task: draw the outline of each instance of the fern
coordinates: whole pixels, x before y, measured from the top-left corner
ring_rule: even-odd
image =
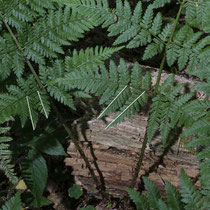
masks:
[[[166,51],[167,57],[167,61],[170,66],[174,64],[175,61],[177,61],[179,69],[183,69],[187,64],[189,60],[189,62],[190,70],[194,68],[195,68],[195,62],[197,62],[197,64],[201,62],[204,56],[200,56],[201,53],[207,49],[207,48],[209,37],[204,38],[200,40],[200,38],[202,34],[203,33],[199,32],[194,33],[192,29],[189,26],[185,25],[175,33],[175,35],[173,39],[173,43],[168,45],[167,48],[168,50]]]
[[[176,210],[183,209],[183,205],[181,201],[181,197],[179,192],[176,189],[171,183],[166,181],[165,184],[165,188],[167,195],[167,201],[169,208]]]
[[[30,117],[33,127],[34,128],[35,128],[38,118],[38,113],[40,112],[44,114],[47,113],[48,116],[50,109],[48,98],[39,88],[35,82],[33,78],[28,78],[28,80],[19,79],[18,82],[18,86],[12,85],[7,88],[8,89],[8,93],[0,94],[0,111],[2,114],[0,117],[0,121],[3,121],[11,116],[19,115],[21,122],[22,126],[24,126],[26,122],[26,120]],[[41,95],[41,101],[38,93],[42,94]]]
[[[210,5],[209,1],[205,0],[200,0],[198,1],[187,1],[185,5],[186,10],[185,14],[185,18],[187,22],[187,23],[200,29],[201,30],[203,30],[208,33],[210,32],[209,21],[208,23],[210,16]]]
[[[129,70],[124,60],[121,60],[119,68],[118,70],[114,62],[110,62],[110,67],[109,71],[103,66],[99,69],[94,71],[90,69],[83,68],[83,71],[73,71],[69,73],[65,74],[64,78],[56,79],[60,87],[64,87],[64,89],[69,90],[76,88],[80,89],[88,93],[92,93],[97,96],[101,96],[100,103],[103,104],[110,104],[102,113],[99,117],[102,117],[107,114],[115,111],[120,108],[119,112],[116,113],[116,117],[112,123],[108,127],[113,124],[119,123],[126,117],[131,117],[131,114],[135,114],[140,108],[140,106],[144,106],[147,101],[147,96],[145,92],[149,90],[151,83],[151,76],[148,72],[143,79],[140,67],[139,67],[138,63],[135,64],[132,73]]]
[[[159,8],[162,7],[166,4],[171,2],[171,0],[155,0],[152,5],[154,9],[155,8]]]
[[[155,96],[152,100],[152,102],[150,110],[150,115],[148,124],[147,135],[149,142],[152,138],[157,130],[160,130],[160,133],[162,138],[163,144],[166,144],[166,141],[169,134],[170,130],[174,128],[180,118],[183,111],[182,110],[185,104],[192,98],[193,94],[191,94],[191,93],[179,96],[179,93],[183,87],[183,85],[182,84],[174,86],[173,84],[174,82],[174,75],[170,75],[164,82],[160,88],[159,88],[157,96]]]
[[[142,3],[139,1],[132,12],[129,2],[125,0],[124,3],[120,0],[116,1],[116,9],[110,10],[108,9],[106,0],[105,7],[100,6],[104,4],[100,1],[90,0],[92,1],[81,1],[70,3],[69,4],[77,8],[77,11],[87,14],[95,13],[99,15],[98,19],[102,20],[103,24],[102,27],[108,27],[109,36],[118,36],[113,44],[118,45],[124,43],[126,43],[127,48],[136,48],[140,46],[146,46],[146,47],[143,59],[149,59],[162,52],[166,46],[167,62],[169,66],[173,65],[176,60],[181,71],[188,63],[190,65],[192,70],[196,66],[195,62],[199,62],[204,56],[199,56],[207,47],[209,42],[205,41],[208,36],[206,36],[201,32],[194,33],[192,29],[188,26],[185,26],[178,31],[176,33],[173,39],[169,41],[174,23],[163,24],[163,17],[159,12],[154,17],[154,9],[162,6],[171,1],[154,1],[154,3],[148,6],[143,15],[142,14]],[[204,39],[201,39],[201,35],[203,35]],[[209,8],[209,4],[205,5]],[[106,16],[106,19],[103,17]]]
[[[3,171],[13,185],[17,184],[18,179],[14,172],[14,166],[11,162],[11,152],[9,148],[9,144],[12,140],[12,138],[10,137],[4,136],[0,136],[0,169],[3,170]],[[4,134],[9,131],[10,128],[6,127],[0,127],[0,134]]]
[[[148,203],[149,201],[150,207],[151,207],[155,209],[158,209],[159,203],[158,203],[160,198],[160,194],[156,186],[152,181],[145,177],[143,177],[143,180],[145,184],[146,192],[146,196]]]
[[[19,209],[18,210],[22,208],[20,194],[21,196],[21,192],[19,191],[18,191],[15,196],[14,196],[7,201],[6,202],[2,207],[2,210],[15,210]]]
[[[185,173],[183,169],[181,169],[180,176],[180,182],[182,185],[181,191],[182,201],[183,202],[186,204],[187,204],[186,209],[202,209],[203,206],[201,198],[202,197],[200,192],[195,188],[189,178]]]
[[[117,0],[115,9],[110,8],[107,0],[57,0],[55,4],[53,1],[30,0],[0,0],[0,78],[1,82],[0,105],[0,122],[4,122],[16,116],[20,117],[22,128],[30,118],[33,129],[35,129],[41,112],[48,119],[51,110],[50,103],[54,103],[53,99],[70,108],[76,110],[74,99],[85,97],[90,98],[92,94],[100,97],[100,104],[106,107],[99,116],[100,118],[115,111],[114,119],[107,126],[115,125],[130,117],[141,110],[146,104],[150,109],[145,141],[151,141],[156,132],[160,132],[164,146],[166,145],[169,134],[175,128],[183,126],[183,136],[189,136],[193,139],[187,147],[199,147],[199,151],[196,155],[196,160],[199,162],[201,189],[197,189],[192,183],[187,175],[182,170],[180,176],[181,190],[177,191],[169,182],[165,183],[167,198],[161,198],[156,186],[147,178],[143,178],[145,185],[146,193],[142,195],[132,190],[127,190],[138,209],[207,209],[209,202],[210,187],[209,182],[209,126],[209,100],[192,99],[193,93],[179,94],[185,85],[174,85],[174,75],[170,75],[161,86],[159,81],[165,60],[170,67],[178,66],[179,71],[187,67],[190,75],[198,77],[201,81],[192,88],[203,91],[206,95],[210,94],[209,67],[210,62],[209,57],[209,2],[205,0],[196,1],[182,1],[176,19],[169,20],[161,14],[161,8],[172,1],[168,0],[158,0],[145,4],[140,1],[133,8],[128,1]],[[30,148],[27,156],[22,163],[23,177],[34,198],[33,204],[38,208],[42,205],[44,188],[47,180],[47,170],[46,163],[40,152],[52,155],[66,155],[61,146],[51,134],[43,135],[29,139]],[[120,60],[119,67],[111,60],[108,68],[104,63],[113,53],[125,47],[130,48],[137,48],[141,46],[145,47],[142,60],[150,59],[157,55],[164,55],[162,60],[155,89],[151,83],[151,75],[148,71],[143,75],[139,64],[135,63],[133,67],[129,68],[124,60]],[[77,42],[85,36],[85,32],[90,30],[99,25],[108,30],[108,35],[114,39],[113,46],[122,46],[118,47],[97,47],[78,50],[72,49],[72,42]],[[16,180],[13,170],[14,166],[10,163],[9,137],[0,137],[1,167],[13,184]],[[186,17],[187,25],[178,24],[178,20],[181,13]],[[48,138],[55,141],[48,143]],[[30,75],[32,71],[34,78]],[[68,47],[68,54],[65,52]],[[152,101],[148,100],[149,95]],[[11,199],[12,204],[15,199]],[[2,129],[2,133],[6,132]]]
[[[71,45],[70,41],[78,41],[78,39],[83,37],[84,32],[89,30],[100,23],[94,18],[90,14],[88,18],[84,15],[72,10],[68,5],[64,8],[54,9],[50,3],[43,4],[38,1],[37,4],[38,7],[43,7],[43,12],[46,6],[49,10],[49,12],[44,14],[38,18],[29,20],[34,24],[23,24],[28,21],[25,19],[18,20],[21,25],[21,29],[15,24],[7,20],[7,19],[4,15],[7,11],[3,6],[0,10],[1,14],[1,18],[10,25],[17,26],[17,32],[20,44],[22,48],[24,55],[18,52],[14,42],[10,36],[4,31],[2,32],[4,37],[0,37],[0,42],[1,56],[0,63],[3,68],[1,68],[1,79],[4,80],[11,74],[11,70],[15,71],[16,76],[20,77],[25,70],[25,65],[24,63],[25,57],[39,64],[45,64],[46,58],[58,58],[58,54],[64,54],[62,46],[67,45]],[[21,3],[16,0],[16,7],[21,8]],[[30,2],[31,7],[34,7],[35,1]],[[21,2],[25,4],[30,3],[23,0]],[[26,12],[30,14],[29,10],[24,12]],[[7,10],[12,10],[12,6],[11,8]],[[8,4],[9,5],[11,1],[9,1]],[[7,15],[10,15],[9,11]],[[40,10],[37,8],[38,12]]]
[[[140,193],[134,190],[130,189],[127,190],[128,193],[130,198],[132,199],[136,206],[138,210],[145,209],[178,209],[176,210],[183,209],[208,209],[209,205],[209,201],[205,200],[201,193],[203,191],[200,191],[194,186],[190,180],[190,179],[186,174],[183,169],[181,169],[180,174],[180,178],[181,190],[177,191],[175,187],[168,182],[165,183],[165,187],[167,195],[167,200],[165,200],[161,199],[160,194],[157,188],[157,187],[152,181],[145,177],[143,177],[143,179],[145,186],[146,191],[144,194],[140,194]]]
[[[147,201],[139,192],[129,188],[128,190],[127,188],[127,191],[131,200],[135,203],[137,210],[145,210],[149,209],[149,203]]]
[[[22,163],[22,173],[27,186],[31,191],[35,199],[35,205],[39,207],[41,203],[42,196],[46,183],[48,175],[47,172],[47,166],[44,158],[39,154],[37,154],[33,149],[29,151],[28,156]]]

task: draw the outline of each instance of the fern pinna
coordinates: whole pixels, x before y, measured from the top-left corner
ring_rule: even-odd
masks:
[[[9,127],[0,127],[0,135],[1,133],[0,140],[0,168],[5,174],[11,182],[11,183],[16,184],[17,184],[18,179],[15,173],[14,172],[14,165],[15,164],[11,163],[12,157],[11,151],[9,148],[9,144],[12,140],[12,138],[5,135],[10,129]],[[2,136],[3,134],[5,136]]]

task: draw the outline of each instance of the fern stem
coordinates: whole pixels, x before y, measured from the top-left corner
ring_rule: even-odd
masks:
[[[166,51],[165,49],[164,55],[161,61],[160,68],[159,69],[157,78],[155,88],[155,92],[156,92],[158,87],[159,87],[160,80],[161,78],[162,70],[163,70],[166,59]]]
[[[165,47],[165,50],[164,55],[161,62],[157,78],[155,88],[155,92],[156,92],[160,82],[162,72],[166,59],[166,49],[168,44],[172,42],[172,38],[173,38],[176,27],[179,20],[179,18],[181,14],[182,9],[185,3],[185,0],[181,2],[176,18],[173,25],[172,31],[170,35],[169,39]]]
[[[142,163],[146,147],[147,143],[147,136],[145,131],[145,134],[141,150],[140,154],[135,170],[132,180],[130,187],[131,188],[133,189],[135,186],[137,179]]]
[[[47,91],[41,82],[35,70],[30,61],[26,58],[25,58],[28,65],[35,79],[39,86],[49,97],[52,107],[56,113],[57,116],[61,124],[62,124],[68,135],[73,142],[78,151],[86,164],[87,168],[88,168],[93,179],[98,189],[103,189],[103,186],[100,185],[93,169],[91,166],[89,161],[79,144],[78,141],[73,135],[71,131],[67,125],[65,124],[63,119],[62,116],[58,110],[58,109],[49,95]],[[19,43],[17,39],[11,29],[9,25],[8,25],[1,12],[0,11],[0,16],[2,19],[2,20],[10,34],[14,41],[17,46],[18,49],[24,56],[25,57],[23,49]]]

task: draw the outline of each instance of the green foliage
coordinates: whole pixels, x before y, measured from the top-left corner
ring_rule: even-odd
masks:
[[[201,194],[192,183],[190,179],[186,174],[183,169],[181,169],[180,176],[180,182],[182,186],[182,187],[180,191],[182,198],[182,202],[186,204],[187,204],[185,208],[186,209],[203,209],[203,206],[201,198],[202,197]]]
[[[144,195],[139,192],[132,189],[127,189],[130,199],[135,203],[137,210],[150,209],[178,209],[176,210],[183,209],[207,209],[208,205],[204,199],[203,199],[200,191],[194,186],[190,180],[190,179],[186,174],[183,169],[181,169],[180,174],[180,182],[181,186],[182,186],[180,191],[177,191],[175,187],[171,184],[168,182],[165,183],[165,188],[167,195],[167,200],[163,199],[161,199],[160,194],[156,186],[152,181],[145,177],[143,177],[143,179],[145,186],[146,191]]]
[[[32,149],[30,152],[29,150],[28,156],[23,160],[22,165],[22,171],[24,179],[25,182],[27,186],[31,191],[34,197],[36,205],[39,207],[41,202],[42,195],[45,187],[48,175],[47,172],[47,167],[45,159],[39,154],[35,153]]]
[[[3,170],[3,171],[10,181],[11,183],[16,184],[18,180],[18,179],[14,172],[14,166],[11,162],[11,156],[12,158],[11,152],[9,148],[9,142],[11,142],[13,138],[5,136],[4,134],[10,130],[10,128],[8,127],[0,127],[0,133],[1,135],[3,134],[4,136],[0,136],[0,169]]]
[[[38,112],[40,112],[47,115],[48,116],[50,110],[48,97],[44,94],[44,92],[40,90],[34,79],[30,77],[26,80],[25,80],[21,78],[17,80],[18,85],[10,85],[7,89],[8,93],[0,94],[0,112],[2,113],[0,117],[0,121],[4,121],[10,117],[10,116],[14,116],[19,115],[21,122],[22,128],[25,124],[27,119],[30,117],[33,128],[35,129],[38,118]]]
[[[77,185],[74,185],[68,189],[68,191],[69,197],[73,198],[78,199],[83,195],[83,192],[81,186]]]
[[[75,102],[82,98],[90,98],[94,95],[100,98],[100,104],[104,109],[98,118],[114,112],[114,119],[106,127],[117,124],[137,113],[144,107],[148,107],[149,116],[146,134],[150,143],[157,132],[161,134],[163,145],[167,144],[169,135],[174,129],[183,127],[183,135],[193,140],[187,146],[197,149],[196,159],[199,163],[201,189],[197,189],[192,183],[187,175],[181,169],[180,178],[181,190],[177,191],[169,182],[165,183],[167,197],[162,199],[157,188],[147,177],[143,178],[146,191],[145,196],[129,188],[128,193],[138,209],[207,209],[210,202],[210,181],[209,141],[210,131],[209,113],[210,103],[208,97],[202,100],[196,99],[192,100],[193,94],[183,92],[186,84],[174,84],[174,75],[170,75],[160,86],[157,78],[156,87],[152,86],[151,72],[143,72],[138,62],[131,67],[122,59],[118,62],[111,61],[112,54],[121,50],[127,50],[140,47],[145,51],[139,61],[159,57],[163,57],[158,77],[159,79],[166,59],[168,67],[181,69],[188,68],[187,74],[201,80],[192,87],[197,91],[202,91],[206,96],[210,96],[210,47],[209,25],[210,3],[206,0],[177,2],[178,6],[173,6],[177,14],[177,19],[169,19],[163,15],[161,8],[168,4],[173,4],[172,0],[155,0],[151,2],[138,1],[135,6],[127,0],[116,0],[116,8],[110,8],[107,0],[57,0],[51,1],[31,0],[0,0],[0,110],[0,123],[13,119],[12,127],[18,134],[27,125],[29,118],[34,130],[47,118],[51,119],[56,118],[52,109],[59,114],[60,110],[56,111],[55,106],[65,106],[68,111],[76,110],[77,106]],[[21,165],[21,174],[34,199],[30,204],[34,207],[39,208],[49,202],[43,196],[44,190],[48,176],[47,165],[42,153],[49,155],[66,155],[58,138],[51,132],[39,132],[35,130],[23,140],[28,141],[21,144],[17,136],[16,142],[11,142],[13,133],[0,137],[0,166],[13,185],[18,181],[14,171],[15,163],[11,162],[12,158],[25,155]],[[73,49],[76,43],[95,27],[101,27],[107,30],[109,36],[113,42],[112,46],[104,46],[87,47],[83,49]],[[19,191],[15,196],[5,203],[2,209],[10,209],[21,206]],[[81,187],[75,186],[69,189],[70,196],[78,198],[82,195]],[[0,134],[6,135],[9,129],[5,125],[0,128]],[[18,145],[16,154],[12,153],[11,145]],[[178,20],[181,12],[187,23]],[[20,119],[20,125],[18,120],[17,115]],[[27,134],[23,130],[23,135]]]
[[[192,0],[194,1],[187,1],[185,5],[186,10],[185,14],[185,18],[188,24],[198,28],[198,29],[203,30],[208,33],[210,32],[209,20],[210,16],[210,2],[207,0],[202,0],[196,1]]]
[[[6,0],[8,1],[0,1],[0,5],[2,5],[0,12],[1,15],[8,24],[16,28],[18,37],[19,43],[22,48],[23,54],[16,50],[15,44],[9,34],[4,30],[1,31],[2,37],[0,37],[0,46],[1,54],[0,63],[2,67],[0,73],[0,79],[3,80],[9,77],[12,69],[19,78],[25,70],[25,60],[29,59],[39,64],[45,64],[47,58],[58,58],[59,55],[64,54],[62,47],[65,45],[70,47],[71,43],[68,41],[76,41],[84,36],[84,32],[87,31],[100,24],[98,20],[94,18],[94,14],[90,13],[87,19],[85,15],[74,10],[74,12],[68,5],[64,8],[61,6],[57,7],[53,5],[51,1],[47,1],[47,3],[43,3],[40,1],[15,0],[17,1]],[[26,17],[21,13],[26,13],[27,17]],[[32,22],[34,24],[29,24],[28,22]]]
[[[89,205],[85,207],[80,209],[81,210],[95,210],[95,208],[93,206]]]
[[[171,41],[171,33],[175,24],[171,23],[164,23],[161,13],[155,15],[155,9],[161,7],[170,2],[170,0],[157,0],[148,6],[145,12],[143,12],[141,0],[137,3],[133,12],[129,3],[127,0],[124,1],[120,0],[116,1],[116,9],[110,10],[107,6],[107,1],[98,0],[100,1],[90,0],[92,1],[78,1],[71,3],[71,1],[64,1],[69,3],[69,5],[74,5],[73,7],[77,8],[76,10],[84,14],[97,14],[97,18],[101,20],[103,23],[102,27],[108,27],[109,36],[117,36],[114,45],[125,44],[127,48],[136,48],[140,46],[146,46],[146,48],[143,57],[144,60],[149,59],[158,54],[162,53],[164,48],[165,48],[167,56],[167,62],[170,67],[177,61],[179,69],[181,70],[189,63],[192,71],[199,62],[204,58],[203,52],[204,52],[208,49],[209,37],[201,32],[194,32],[190,26],[185,25],[175,32],[175,35]],[[199,13],[202,13],[204,22],[209,27],[207,23],[210,7],[209,3],[200,1],[198,9],[202,7],[204,9]],[[192,4],[191,1],[187,1],[186,5],[188,4]],[[205,37],[201,40],[201,36]],[[188,11],[186,11],[187,15]]]
[[[144,196],[141,195],[140,192],[137,191],[129,188],[128,190],[127,188],[127,191],[131,200],[135,203],[137,210],[142,210],[146,209],[145,210],[149,209],[149,204]]]
[[[166,144],[166,141],[168,136],[170,132],[176,125],[183,111],[182,110],[185,104],[192,98],[193,94],[189,93],[184,95],[179,96],[180,91],[183,89],[184,85],[182,84],[174,86],[174,75],[170,75],[164,82],[158,90],[158,94],[152,99],[152,103],[150,109],[150,116],[148,124],[147,133],[148,139],[150,142],[152,138],[157,130],[160,130],[160,133],[162,138],[163,144]]]
[[[92,93],[97,96],[101,96],[100,104],[109,104],[99,117],[103,117],[108,113],[118,110],[120,111],[116,113],[116,117],[112,123],[107,126],[119,123],[126,117],[131,117],[131,114],[135,114],[136,112],[140,110],[140,107],[145,105],[147,101],[146,91],[148,91],[151,85],[151,76],[148,72],[143,78],[142,74],[141,69],[138,63],[135,63],[132,71],[130,71],[125,61],[121,59],[119,69],[112,60],[109,66],[109,70],[104,66],[100,66],[100,69],[93,70],[90,68],[85,68],[80,71],[73,71],[64,75],[66,77],[57,79],[58,84],[66,90],[70,90],[74,88],[80,89],[88,93]]]
[[[21,201],[21,197],[20,199],[21,193],[19,190],[14,197],[12,197],[7,201],[6,202],[2,207],[1,210],[20,210],[22,208]]]

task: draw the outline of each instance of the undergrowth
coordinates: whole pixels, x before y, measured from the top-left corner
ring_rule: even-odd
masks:
[[[74,112],[77,106],[76,102],[94,95],[100,98],[99,104],[106,107],[97,118],[101,118],[110,113],[115,113],[114,119],[107,127],[113,126],[141,111],[145,106],[150,107],[148,123],[143,145],[131,186],[128,193],[138,209],[207,209],[210,205],[210,161],[209,157],[210,151],[210,102],[208,98],[210,93],[210,22],[210,2],[206,0],[195,1],[191,0],[176,1],[177,8],[176,17],[164,17],[161,13],[161,9],[171,4],[171,0],[156,0],[145,3],[139,1],[132,10],[129,1],[116,0],[116,8],[110,8],[107,0],[45,0],[0,0],[0,111],[0,167],[7,177],[11,185],[9,194],[1,193],[7,200],[1,209],[20,209],[22,204],[39,208],[50,204],[43,194],[48,177],[48,170],[44,154],[66,156],[60,140],[62,136],[57,138],[55,134],[56,129],[50,126],[54,120],[58,120],[63,127],[84,160],[97,187],[104,193],[104,189],[73,134],[72,129],[65,123],[65,119],[59,108],[64,105]],[[144,195],[132,189],[135,184],[142,161],[146,143],[151,143],[155,134],[159,132],[161,136],[163,145],[167,144],[169,133],[176,128],[182,128],[181,138],[187,138],[191,140],[186,146],[190,148],[199,148],[195,161],[199,162],[201,188],[196,188],[183,169],[180,173],[180,191],[168,182],[165,183],[167,198],[162,198],[156,186],[147,178],[143,178],[146,191]],[[122,57],[118,64],[111,59],[112,54],[121,50],[140,49],[144,49],[142,60],[151,59],[158,55],[162,57],[156,82],[152,85],[152,77],[150,72],[143,73],[137,61],[130,71],[125,61]],[[85,37],[85,33],[97,27],[103,27],[114,41],[111,47],[98,46],[78,50],[72,49],[72,42],[77,43],[80,39]],[[200,91],[206,96],[201,99],[197,98],[194,93],[186,93],[182,91],[187,84],[176,84],[174,80],[176,75],[172,74],[160,85],[162,70],[166,65],[170,69],[177,68],[179,72],[186,70],[184,73],[200,80],[191,88],[196,91]],[[30,199],[21,201],[21,192],[15,189],[20,180],[24,181],[31,194]],[[12,139],[15,130],[20,131],[24,141],[17,142],[16,137]],[[110,64],[105,63],[108,59]]]

